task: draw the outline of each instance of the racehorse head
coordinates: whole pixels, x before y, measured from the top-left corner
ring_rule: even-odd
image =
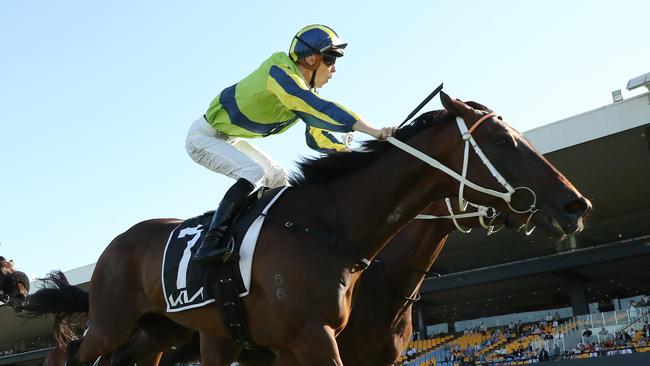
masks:
[[[476,153],[471,153],[466,165],[459,156],[456,171],[465,171],[468,181],[477,183],[488,190],[472,189],[459,183],[459,197],[493,207],[508,215],[508,219],[516,224],[530,228],[537,226],[557,238],[580,232],[584,226],[584,217],[591,209],[591,203],[519,132],[513,128],[499,115],[478,103],[470,102],[466,103],[452,98],[441,92],[442,103],[448,113],[456,119],[460,132],[458,142],[466,151],[471,145]]]
[[[22,302],[27,296],[29,292],[30,283],[28,278],[25,273],[15,270],[13,266],[13,261],[7,261],[4,257],[0,257],[0,302],[4,305],[10,305],[14,306],[17,304]]]

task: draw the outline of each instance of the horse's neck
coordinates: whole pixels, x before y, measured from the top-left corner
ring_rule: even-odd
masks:
[[[431,202],[450,194],[454,186],[447,176],[413,157],[395,148],[388,152],[358,173],[337,181],[332,184],[334,194],[341,216],[340,224],[343,228],[341,232],[346,244],[356,249],[358,253],[369,259],[374,258],[392,236]],[[444,163],[444,158],[431,154]],[[434,142],[426,142],[431,146],[436,146]]]
[[[407,305],[403,297],[412,297],[418,292],[426,273],[437,258],[445,244],[448,234],[454,230],[453,224],[446,221],[433,222],[426,220],[414,220],[398,233],[380,253],[378,257],[385,265],[386,286],[394,287],[393,291],[399,291],[393,298],[391,302],[393,309],[398,310]]]

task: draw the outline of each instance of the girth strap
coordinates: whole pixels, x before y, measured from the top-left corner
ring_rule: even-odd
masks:
[[[220,264],[214,269],[215,277],[214,281],[211,281],[213,294],[223,319],[224,324],[231,338],[242,344],[246,350],[251,350],[257,348],[250,335],[242,299],[239,295],[240,291],[237,279],[235,266],[238,266],[238,261],[231,261],[229,262]]]
[[[362,271],[366,269],[370,265],[370,261],[349,248],[338,246],[336,244],[333,236],[328,233],[312,229],[308,225],[297,222],[286,220],[280,220],[266,214],[262,214],[266,219],[279,225],[291,232],[304,234],[324,243],[332,246],[341,251],[356,264],[354,269]]]

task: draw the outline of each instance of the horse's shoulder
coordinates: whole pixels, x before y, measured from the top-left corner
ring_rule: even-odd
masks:
[[[142,221],[134,225],[114,239],[114,242],[119,242],[124,241],[131,242],[140,240],[144,234],[145,237],[153,234],[163,234],[171,232],[176,227],[184,221],[182,220],[174,218],[155,218]]]
[[[157,228],[166,226],[170,226],[174,227],[178,225],[184,221],[176,218],[155,218],[153,219],[149,219],[138,223],[134,225],[131,229],[136,229]]]

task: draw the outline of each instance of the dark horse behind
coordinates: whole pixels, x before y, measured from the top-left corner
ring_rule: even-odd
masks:
[[[30,287],[30,282],[28,277],[25,273],[14,269],[12,261],[7,261],[4,257],[0,257],[0,306],[11,306],[15,308],[21,304],[22,302],[28,295]]]
[[[365,144],[364,151],[329,155],[302,165],[303,178],[294,181],[294,187],[279,199],[269,214],[276,218],[263,225],[255,255],[250,294],[243,299],[253,341],[278,353],[273,365],[343,365],[335,337],[347,326],[357,282],[362,272],[359,262],[373,260],[388,241],[429,204],[445,197],[461,196],[475,203],[512,213],[508,218],[516,225],[529,223],[558,238],[581,231],[584,218],[592,204],[518,132],[484,106],[456,101],[442,92],[441,97],[445,110],[425,114],[398,131],[394,141],[372,141]],[[177,313],[166,313],[160,278],[163,251],[170,233],[181,221],[174,219],[154,219],[137,224],[114,239],[98,260],[90,285],[88,332],[81,341],[70,345],[68,365],[79,365],[115,351],[131,341],[137,329],[142,342],[153,346],[139,350],[153,352],[178,343],[191,334],[187,329],[196,330],[215,338],[228,339],[228,333],[214,304]],[[327,242],[313,236],[290,231],[276,222],[293,221],[330,236]],[[463,165],[465,143],[471,137],[478,143],[493,167],[489,167],[474,153]],[[466,176],[463,184],[431,165],[432,159],[448,168],[449,173]],[[179,336],[167,345],[160,343],[160,328],[163,323],[169,327],[164,333]],[[212,361],[203,359],[205,366]]]

